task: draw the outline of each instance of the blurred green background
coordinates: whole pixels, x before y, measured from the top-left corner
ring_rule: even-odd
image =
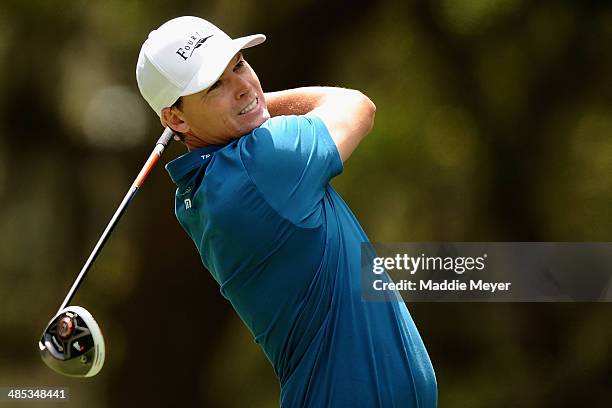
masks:
[[[268,42],[245,53],[267,91],[310,85],[342,86],[360,89],[378,105],[375,127],[334,182],[373,241],[612,241],[612,5],[607,1],[445,0],[435,1],[280,1],[31,1],[1,0],[0,17],[0,386],[67,386],[71,391],[70,407],[278,407],[279,388],[271,368],[200,262],[194,246],[173,216],[173,185],[161,165],[154,170],[108,243],[74,301],[94,313],[106,336],[107,360],[103,371],[92,379],[67,379],[52,373],[39,359],[36,342],[161,132],[157,117],[139,96],[134,73],[139,47],[151,30],[178,14],[207,17],[234,37],[259,32],[267,34]],[[408,305],[427,346],[438,377],[440,407],[610,407],[612,399],[612,304],[445,304],[421,303]],[[164,163],[184,152],[177,143],[166,151]]]

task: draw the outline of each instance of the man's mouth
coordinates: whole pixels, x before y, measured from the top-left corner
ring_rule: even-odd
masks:
[[[251,111],[257,107],[258,103],[258,98],[255,98],[252,102],[239,112],[239,115],[242,115],[247,113]]]

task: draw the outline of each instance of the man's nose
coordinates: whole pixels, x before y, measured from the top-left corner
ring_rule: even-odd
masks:
[[[249,94],[250,90],[250,85],[248,81],[244,78],[237,76],[236,79],[236,91],[235,96],[237,100],[239,100],[243,97]]]

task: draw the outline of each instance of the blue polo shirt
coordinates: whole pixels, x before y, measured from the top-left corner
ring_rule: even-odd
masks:
[[[170,162],[166,167],[176,186],[176,217],[197,247],[203,263],[220,286],[220,292],[232,305],[270,361],[280,382],[282,407],[435,407],[437,399],[436,380],[428,354],[404,302],[365,302],[360,297],[360,245],[368,239],[350,209],[328,182],[344,170],[339,154],[323,122],[317,116],[280,116],[272,118],[248,134],[224,146],[214,146],[192,151]]]

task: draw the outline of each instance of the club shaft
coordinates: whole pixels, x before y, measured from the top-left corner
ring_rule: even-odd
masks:
[[[83,281],[87,273],[101,251],[107,240],[131,201],[138,191],[140,187],[157,161],[161,156],[166,146],[171,139],[173,135],[172,131],[168,128],[166,128],[157,142],[154,149],[125,196],[109,222],[78,275],[71,288],[60,307],[58,313],[66,307],[70,302]]]

